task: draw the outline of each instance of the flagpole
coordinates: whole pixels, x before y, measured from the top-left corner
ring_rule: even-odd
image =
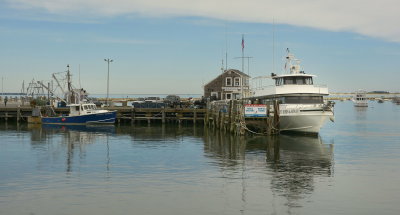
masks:
[[[226,69],[224,70],[228,70],[228,40],[227,31],[227,27],[225,23],[225,42],[226,48],[225,52],[226,50],[225,54],[226,62],[225,61]]]
[[[242,34],[242,73],[244,73],[244,34]],[[241,74],[241,99],[243,99],[243,77]]]
[[[244,34],[242,34],[242,72],[244,72]]]

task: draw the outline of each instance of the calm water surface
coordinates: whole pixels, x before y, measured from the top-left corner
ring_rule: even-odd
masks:
[[[327,123],[318,136],[281,135],[276,137],[237,137],[210,130],[200,126],[146,125],[105,127],[93,127],[33,126],[25,124],[0,123],[0,214],[10,215],[75,214],[161,214],[165,215],[188,214],[376,214],[400,214],[400,106],[387,102],[380,104],[370,101],[370,107],[361,109],[353,107],[351,102],[336,102],[336,123]]]

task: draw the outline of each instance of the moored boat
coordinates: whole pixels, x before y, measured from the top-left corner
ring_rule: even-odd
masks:
[[[288,70],[286,74],[279,75],[272,73],[270,77],[257,77],[253,79],[254,83],[252,90],[252,95],[249,99],[260,104],[264,104],[271,105],[275,102],[279,103],[278,110],[273,110],[271,114],[272,115],[279,113],[280,129],[282,131],[293,131],[309,133],[318,133],[325,122],[329,119],[334,120],[333,102],[324,102],[324,97],[329,95],[327,86],[314,85],[313,79],[316,75],[306,74],[303,70],[301,72],[300,61],[297,59],[288,50],[287,61],[285,66],[285,70]],[[272,85],[260,85],[264,79],[272,79],[275,83]]]
[[[70,111],[68,115],[60,116],[42,116],[41,121],[44,124],[87,124],[108,123],[110,124],[115,123],[116,115],[116,111],[110,111],[106,110],[98,109],[94,103],[85,103],[81,104],[74,104],[66,105],[70,107]]]
[[[70,71],[69,70],[69,66],[67,66],[66,76],[68,88],[64,95],[65,98],[57,98],[68,105],[65,106],[69,107],[69,113],[66,115],[57,115],[51,105],[45,107],[45,114],[41,113],[40,109],[33,115],[37,118],[30,121],[34,123],[51,124],[74,125],[85,124],[111,124],[115,123],[116,117],[116,111],[111,111],[102,109],[98,109],[94,103],[88,101],[87,96],[87,92],[82,89],[75,89],[72,87]]]
[[[353,99],[354,106],[357,107],[368,107],[368,101],[366,95],[366,91],[362,90],[358,90],[354,95],[352,101]]]

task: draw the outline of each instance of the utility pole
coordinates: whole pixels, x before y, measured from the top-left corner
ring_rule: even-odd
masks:
[[[109,59],[104,59],[104,61],[106,61],[108,65],[107,81],[107,92],[106,103],[108,107],[109,105],[108,101],[109,99],[109,77],[110,63],[114,61],[113,60],[108,58]]]

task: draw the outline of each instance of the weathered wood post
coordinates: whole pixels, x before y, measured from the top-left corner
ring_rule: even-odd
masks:
[[[131,125],[133,125],[135,121],[135,108],[136,107],[132,106],[131,111]]]
[[[233,132],[235,131],[236,115],[236,111],[235,107],[237,102],[235,101],[237,100],[233,100],[231,104],[230,111],[231,114],[230,119],[230,131]]]
[[[239,112],[239,117],[240,121],[239,119],[240,123],[239,122],[240,129],[240,135],[244,135],[245,134],[245,130],[242,124],[243,122],[244,124],[244,102],[242,99],[241,101],[239,110],[241,110],[237,112]]]
[[[162,110],[162,124],[165,124],[166,120],[165,105]]]
[[[278,100],[274,100],[274,121],[273,125],[276,131],[274,132],[279,133],[280,127],[280,119],[279,121],[280,115],[279,117],[280,112],[279,108],[279,104]]]
[[[121,117],[124,115],[119,111],[117,111],[117,114],[116,117],[117,115],[118,125],[120,125]]]
[[[193,117],[193,124],[196,124],[197,116],[197,112],[196,108],[194,108]]]
[[[19,123],[20,119],[20,113],[21,115],[20,110],[20,105],[18,105],[17,108],[17,123]]]
[[[209,101],[207,98],[206,106],[206,110],[204,118],[204,123],[205,125],[209,126]]]
[[[217,119],[213,120],[216,122],[214,123],[216,128],[219,128],[219,121],[220,117],[220,113],[219,110],[216,114],[215,112],[216,117],[215,118]]]
[[[267,115],[265,119],[266,126],[266,130],[265,131],[267,135],[271,135],[271,126],[270,119],[271,121],[270,110],[270,105],[268,104],[266,105],[267,111]]]
[[[212,122],[211,123],[214,130],[216,126],[216,124],[215,124],[217,116],[216,118],[216,113],[213,106],[211,109]]]

